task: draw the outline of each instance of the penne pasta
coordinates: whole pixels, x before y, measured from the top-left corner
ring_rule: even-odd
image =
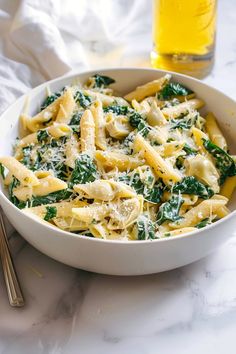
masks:
[[[131,157],[120,152],[104,151],[96,151],[95,156],[96,160],[97,160],[102,163],[104,167],[109,169],[116,167],[117,167],[119,171],[133,170],[135,168],[142,165],[143,163],[144,162],[136,157]]]
[[[68,87],[63,96],[60,104],[58,114],[57,112],[56,120],[54,120],[58,123],[63,123],[68,124],[70,121],[74,110],[76,106],[76,103],[74,99],[73,94],[70,88],[69,89]]]
[[[218,210],[225,206],[227,202],[227,200],[222,200],[208,199],[210,200],[205,200],[196,206],[191,209],[186,213],[182,215],[183,219],[181,219],[178,221],[169,224],[171,228],[177,229],[182,228],[189,227],[193,227],[203,220],[210,217],[215,214]]]
[[[206,121],[205,126],[206,126],[206,130],[209,136],[211,141],[224,150],[227,151],[227,144],[226,140],[221,131],[216,121],[216,119],[213,113],[209,112],[206,117]]]
[[[93,237],[108,240],[152,240],[165,237],[182,235],[194,231],[227,216],[231,212],[226,206],[234,191],[236,184],[236,157],[229,154],[226,140],[221,131],[214,115],[210,112],[204,119],[198,110],[205,104],[191,89],[171,80],[170,74],[137,87],[124,97],[116,96],[111,86],[116,80],[103,75],[93,74],[83,86],[78,82],[55,93],[47,92],[48,96],[40,111],[31,118],[28,114],[28,100],[20,117],[20,138],[14,147],[14,157],[0,157],[0,175],[4,185],[8,189],[10,201],[26,214],[54,227],[86,237]]]
[[[83,115],[80,122],[81,138],[81,148],[82,152],[93,152],[95,149],[95,126],[93,116],[91,112],[92,111],[86,110]]]
[[[183,102],[175,106],[164,108],[163,108],[161,112],[162,112],[166,119],[177,118],[184,114],[187,114],[189,111],[199,109],[202,107],[203,107],[204,103],[202,100],[198,99],[191,99],[191,100]]]
[[[98,148],[102,150],[105,150],[107,146],[106,139],[105,127],[105,123],[103,111],[102,102],[98,100],[99,101],[95,101],[91,107],[91,112],[92,112],[95,124],[95,143]]]
[[[153,168],[157,176],[162,178],[166,184],[172,182],[178,182],[181,178],[180,174],[176,171],[175,171],[173,167],[160,156],[155,150],[141,135],[137,135],[135,139],[134,148],[136,152],[141,151],[143,152],[144,158],[147,163]]]
[[[11,174],[12,175],[17,178],[17,180],[21,182],[23,186],[35,186],[39,185],[39,182],[37,178],[34,174],[33,172],[26,168],[26,167],[13,157],[1,157],[0,159],[0,163],[6,167]]]
[[[125,99],[130,102],[135,99],[138,102],[145,98],[145,97],[154,95],[155,94],[161,90],[170,79],[172,77],[168,74],[163,77],[159,79],[157,79],[141,86],[139,86],[133,91],[124,96]]]

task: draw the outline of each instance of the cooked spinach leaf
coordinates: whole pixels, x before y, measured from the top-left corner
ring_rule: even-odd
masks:
[[[92,101],[90,97],[89,96],[84,94],[81,91],[77,91],[74,98],[77,104],[78,103],[79,103],[81,107],[85,109],[90,105]]]
[[[95,78],[95,83],[94,87],[99,87],[97,88],[106,87],[110,85],[110,84],[115,83],[115,80],[107,76],[96,74],[94,75],[93,76],[94,80]]]
[[[82,236],[91,237],[93,238],[94,237],[92,233],[90,232],[88,231],[90,230],[87,230],[83,231],[69,231],[72,233],[77,234]]]
[[[173,193],[177,193],[179,192],[183,194],[198,195],[200,198],[207,199],[211,198],[214,194],[213,190],[199,181],[198,179],[193,176],[187,176],[182,179],[182,181],[178,182],[174,185],[172,189]]]
[[[152,128],[151,128],[144,120],[140,122],[137,128],[138,132],[144,137],[148,137],[146,136],[148,135]]]
[[[173,99],[166,101],[165,102],[163,106],[162,105],[162,109],[164,108],[168,108],[173,107],[181,103],[177,98],[173,98]],[[178,118],[183,117],[187,114],[186,113],[182,113],[179,117],[178,115]],[[159,97],[157,94],[157,98],[159,99]]]
[[[182,129],[189,130],[196,122],[198,116],[196,115],[193,117],[189,117],[179,119],[175,119],[171,120],[171,123],[172,125],[170,130],[178,129]]]
[[[151,188],[145,188],[143,193],[144,199],[152,203],[154,203],[156,204],[160,202],[163,194],[164,186],[162,182],[158,182]]]
[[[0,165],[0,175],[1,175],[4,180],[5,178],[4,170],[5,171],[3,164],[2,166],[2,164],[1,162]]]
[[[137,112],[132,112],[129,117],[129,122],[132,127],[137,128],[138,128],[139,124],[143,122],[143,119],[141,115]]]
[[[53,94],[47,97],[43,103],[42,104],[40,109],[41,111],[51,104],[52,103],[58,98],[60,97],[63,91],[62,89],[62,92],[56,92]]]
[[[184,147],[183,148],[184,152],[185,151],[187,155],[195,155],[197,154],[197,150],[194,149],[187,144],[185,143]]]
[[[143,215],[141,216],[140,216],[136,223],[137,231],[137,235],[139,240],[155,239],[155,226],[154,224],[147,216]]]
[[[38,142],[42,142],[47,140],[49,136],[49,134],[47,130],[39,130],[37,133],[37,138]]]
[[[83,114],[83,112],[78,112],[74,113],[69,124],[70,125],[80,125],[80,121]]]
[[[65,158],[65,144],[68,138],[66,137],[62,137],[58,139],[53,139],[48,143],[44,144],[37,149],[37,160],[31,161],[31,165],[27,165],[31,170],[35,170],[39,169],[44,170],[53,170],[55,176],[63,180],[67,181],[70,170],[69,167],[64,164]]]
[[[120,106],[113,105],[105,107],[103,109],[105,113],[110,112],[111,112],[117,115],[127,115],[130,111],[131,109],[127,106]]]
[[[132,154],[133,152],[133,144],[135,136],[134,132],[131,132],[123,141],[123,145],[128,154]]]
[[[28,168],[32,170],[34,170],[31,158],[32,146],[33,145],[28,145],[30,146],[23,147],[22,150],[23,158],[19,161],[23,164]]]
[[[73,194],[69,189],[66,189],[55,192],[53,192],[45,196],[33,196],[31,200],[27,202],[32,206],[32,207],[42,205],[55,203],[64,200],[71,198]]]
[[[146,137],[151,130],[152,129],[145,121],[139,113],[135,112],[129,115],[129,122],[132,127],[136,128],[143,137]]]
[[[161,205],[157,214],[157,223],[160,225],[164,222],[168,220],[171,221],[176,221],[182,218],[183,217],[179,216],[179,212],[180,208],[184,201],[179,195],[173,195],[170,200],[166,202]]]
[[[181,155],[177,157],[176,160],[175,164],[176,168],[178,168],[180,171],[184,166],[184,160],[185,162],[184,156]]]
[[[89,155],[85,154],[81,154],[77,160],[75,162],[75,167],[71,175],[70,184],[71,188],[74,184],[82,184],[95,181],[97,177],[97,170],[95,165],[92,159]]]
[[[219,170],[220,174],[220,182],[219,180],[220,185],[224,183],[225,179],[228,177],[236,175],[236,167],[235,163],[233,159],[229,154],[209,140],[203,139],[203,144],[207,151],[212,155],[215,160],[216,164],[216,168]]]
[[[12,203],[17,207],[21,209],[25,207],[26,205],[26,203],[19,200],[14,194],[14,189],[20,185],[20,182],[13,176],[11,183],[9,185],[9,198]]]
[[[195,227],[199,229],[204,227],[208,225],[209,224],[211,224],[210,220],[208,219],[210,218],[206,218],[202,220],[202,221],[195,225]]]
[[[186,87],[178,83],[174,82],[170,82],[162,89],[158,96],[159,99],[164,100],[168,100],[172,98],[174,96],[186,96],[192,93],[193,93],[193,91]]]
[[[156,204],[160,202],[163,194],[164,189],[164,185],[162,181],[161,180],[157,181],[152,187],[153,182],[153,178],[151,174],[149,175],[148,176],[145,180],[141,181],[139,173],[135,173],[132,177],[128,175],[126,175],[119,177],[119,180],[129,185],[135,190],[137,194],[139,194],[143,195],[144,199],[152,203]]]
[[[46,206],[46,213],[44,217],[45,222],[46,221],[50,221],[52,218],[56,217],[57,213],[57,208],[52,206]]]

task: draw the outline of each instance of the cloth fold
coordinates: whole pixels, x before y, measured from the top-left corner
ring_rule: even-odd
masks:
[[[82,71],[91,67],[120,66],[122,57],[130,50],[130,44],[140,35],[147,35],[150,41],[151,5],[151,0],[69,0],[65,1],[61,0],[18,0],[12,1],[0,0],[0,30],[1,34],[0,41],[0,113],[19,96],[31,88],[43,82],[68,73],[73,70]],[[134,49],[139,45],[138,41],[132,45]]]

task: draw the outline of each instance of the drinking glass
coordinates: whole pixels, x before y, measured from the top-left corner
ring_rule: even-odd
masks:
[[[151,53],[151,63],[154,68],[164,69],[183,73],[200,78],[206,76],[212,69],[214,61],[215,38],[216,16],[217,0],[153,0],[153,50]]]

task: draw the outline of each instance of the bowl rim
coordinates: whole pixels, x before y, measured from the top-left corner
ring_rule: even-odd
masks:
[[[21,209],[17,208],[0,189],[0,199],[4,199],[7,204],[15,209],[16,211],[44,227],[53,231],[56,231],[66,237],[76,238],[93,242],[112,243],[123,245],[141,245],[159,242],[170,242],[174,240],[181,240],[187,237],[203,234],[204,232],[215,228],[220,224],[225,223],[236,215],[236,210],[232,211],[226,216],[212,224],[206,226],[206,227],[185,233],[156,239],[138,240],[117,240],[97,238],[77,234],[57,228],[49,223],[47,224],[38,220],[36,216],[24,213]],[[108,68],[100,68],[73,72],[45,82],[31,89],[27,92],[19,97],[5,110],[0,114],[0,120],[4,119],[8,113],[18,102],[32,93],[53,83],[58,82],[64,79],[68,79],[79,78],[80,75],[89,75],[95,73],[105,73],[109,71],[138,71],[155,72],[165,74],[170,74],[181,78],[182,77],[206,87],[225,97],[230,100],[236,105],[236,101],[232,98],[220,90],[196,78],[176,72],[165,70],[149,68],[133,67],[112,67]]]

